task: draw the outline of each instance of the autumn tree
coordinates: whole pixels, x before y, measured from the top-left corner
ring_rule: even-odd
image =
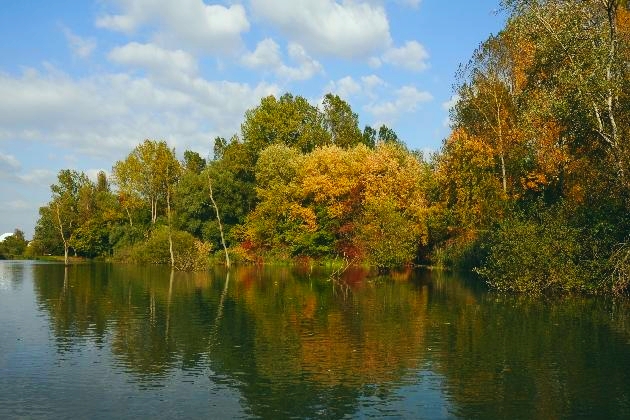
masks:
[[[350,105],[338,96],[330,93],[325,95],[323,102],[323,123],[326,130],[330,134],[331,143],[344,148],[352,147],[362,142],[362,134],[359,128],[358,115],[352,111]]]
[[[174,173],[179,164],[173,151],[169,149],[165,141],[145,140],[142,144],[138,145],[123,161],[119,161],[114,165],[112,173],[119,190],[119,196],[123,205],[127,210],[129,216],[129,208],[135,204],[139,198],[150,204],[151,223],[155,224],[159,211],[159,203],[163,202],[162,206],[167,206],[166,200],[169,193],[168,187],[172,185]]]
[[[607,289],[605,280],[615,264],[611,255],[626,255],[615,251],[616,244],[626,241],[630,227],[630,186],[628,179],[630,156],[628,141],[630,115],[628,106],[630,29],[630,15],[626,1],[608,0],[594,1],[504,0],[508,18],[504,29],[481,44],[460,74],[459,99],[452,115],[454,128],[434,162],[436,181],[434,191],[432,232],[440,231],[441,244],[434,246],[437,251],[459,247],[470,255],[475,254],[488,283],[496,286],[498,281],[517,284],[523,275],[521,260],[538,261],[540,251],[545,253],[545,265],[560,273],[567,262],[553,252],[554,248],[572,249],[577,275],[547,276],[541,263],[533,264],[526,280],[518,286],[522,290],[542,289],[543,282],[533,284],[531,279],[557,278],[556,290],[573,290],[576,283],[583,289]]]
[[[300,154],[298,150],[280,145],[271,146],[261,153],[257,166],[257,195],[260,203],[249,216],[245,225],[245,238],[257,252],[278,252],[287,256],[343,257],[349,260],[364,260],[382,268],[412,262],[422,244],[426,242],[426,202],[423,182],[429,170],[413,155],[405,149],[393,144],[382,144],[372,150],[361,144],[353,148],[343,149],[337,146],[325,146],[305,155]]]
[[[71,245],[71,237],[84,221],[81,216],[88,212],[90,204],[85,197],[85,191],[90,188],[91,183],[85,174],[72,170],[64,169],[57,174],[58,182],[50,186],[52,193],[52,199],[48,207],[52,221],[61,239],[63,245],[64,257],[64,263],[68,265],[68,252]]]
[[[533,109],[548,119],[558,121],[563,128],[563,136],[570,145],[575,158],[586,158],[603,169],[602,174],[621,193],[629,189],[628,176],[629,149],[627,144],[628,126],[628,109],[624,105],[628,99],[629,74],[627,65],[630,45],[629,31],[624,22],[628,22],[627,2],[615,0],[589,1],[535,1],[511,0],[505,2],[515,26],[532,45],[534,53],[528,76],[526,90],[530,98],[544,97],[544,105]]]
[[[323,117],[316,107],[308,103],[306,99],[300,96],[295,96],[287,93],[278,98],[269,96],[262,99],[260,105],[247,111],[241,129],[242,139],[250,154],[251,162],[255,164],[258,155],[263,149],[272,144],[281,144],[297,148],[303,152],[309,152],[317,146],[330,143],[330,135],[326,130],[323,123]]]
[[[365,169],[361,175],[361,182],[364,187],[361,210],[355,228],[353,242],[371,264],[383,268],[399,266],[413,262],[418,256],[420,248],[428,243],[428,220],[427,180],[431,176],[428,165],[415,155],[396,143],[385,143],[379,145],[368,157],[365,163]]]
[[[491,37],[485,41],[474,54],[468,65],[464,67],[461,76],[465,80],[458,89],[459,98],[453,114],[453,125],[469,132],[489,145],[498,162],[499,174],[504,195],[508,194],[508,159],[516,159],[518,144],[516,125],[516,85],[509,47],[504,34]]]
[[[28,244],[28,241],[25,239],[24,232],[19,229],[15,229],[12,235],[8,236],[4,240],[0,242],[0,258],[5,257],[16,257],[24,255]]]
[[[303,158],[299,150],[280,144],[270,146],[261,153],[256,166],[256,194],[259,202],[255,209],[248,215],[243,239],[261,251],[281,253],[286,252],[290,254],[295,251],[293,247],[301,240],[300,236],[308,231],[314,231],[314,216],[304,218],[303,209],[300,204],[300,195],[298,189],[298,173],[303,162]]]

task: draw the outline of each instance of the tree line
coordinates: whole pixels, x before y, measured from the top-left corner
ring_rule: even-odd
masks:
[[[393,130],[387,127],[359,129],[358,118],[347,102],[332,93],[325,96],[321,109],[308,103],[304,98],[287,93],[279,98],[271,96],[262,99],[259,105],[246,113],[240,135],[214,139],[212,159],[206,159],[196,152],[186,150],[181,161],[165,141],[146,140],[133,149],[126,158],[114,163],[110,178],[102,171],[94,183],[83,173],[67,169],[59,171],[57,183],[51,186],[52,200],[41,208],[33,242],[34,252],[93,257],[103,256],[122,261],[166,263],[182,269],[204,268],[211,253],[223,261],[231,254],[236,261],[253,262],[272,259],[311,258],[369,262],[381,268],[414,262],[419,245],[426,242],[426,225],[423,214],[428,206],[424,192],[430,169],[419,154],[409,151]]]
[[[164,141],[148,140],[136,147],[126,158],[114,164],[110,179],[102,172],[95,183],[76,171],[62,170],[52,190],[52,202],[41,208],[34,241],[39,252],[58,253],[69,252],[90,257],[104,255],[127,261],[167,263],[186,269],[205,265],[208,253],[224,259],[223,243],[235,261],[257,262],[273,259],[334,259],[367,264],[382,268],[415,263],[472,268],[494,289],[532,293],[557,292],[624,293],[630,284],[630,247],[626,244],[630,230],[630,65],[630,12],[627,0],[505,0],[502,4],[509,17],[503,30],[484,41],[457,74],[457,103],[451,114],[452,130],[439,152],[429,158],[408,148],[389,127],[359,129],[357,114],[339,96],[328,94],[319,108],[292,94],[264,97],[258,106],[246,112],[239,135],[214,139],[211,160],[187,150],[180,161]]]
[[[458,102],[452,113],[453,129],[435,162],[435,172],[439,222],[433,226],[442,258],[450,263],[475,267],[490,285],[500,290],[539,293],[544,291],[565,292],[624,292],[630,283],[628,236],[630,225],[630,147],[630,15],[628,1],[612,0],[507,0],[502,3],[509,16],[504,29],[481,44],[458,74]]]
[[[13,233],[4,238],[4,240],[0,241],[0,259],[4,259],[21,257],[26,253],[28,242],[25,238],[24,232],[19,229],[15,229]]]

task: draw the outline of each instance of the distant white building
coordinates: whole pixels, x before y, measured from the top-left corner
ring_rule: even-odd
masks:
[[[13,233],[9,232],[8,233],[4,233],[1,235],[0,236],[0,242],[3,242],[7,237],[12,236],[13,236]]]

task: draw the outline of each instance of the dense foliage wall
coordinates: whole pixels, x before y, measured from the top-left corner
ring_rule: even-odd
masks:
[[[482,44],[459,73],[458,103],[452,113],[453,131],[435,162],[436,188],[435,203],[441,208],[431,230],[435,255],[447,262],[474,265],[491,286],[503,290],[536,293],[544,291],[627,291],[629,277],[627,240],[630,226],[629,178],[630,147],[630,12],[626,1],[542,1],[508,0],[503,3],[509,16],[505,29]]]
[[[424,195],[424,184],[430,175],[429,167],[418,154],[409,151],[389,127],[359,129],[357,116],[346,102],[333,94],[326,95],[321,109],[311,105],[302,97],[286,94],[278,98],[271,96],[262,99],[259,106],[247,111],[239,137],[214,139],[214,158],[208,161],[195,152],[186,150],[181,162],[164,141],[146,140],[113,166],[111,180],[102,172],[95,183],[76,171],[62,170],[53,186],[51,203],[41,208],[34,242],[40,252],[58,254],[62,252],[89,257],[104,256],[126,261],[173,264],[177,268],[200,268],[213,252],[220,258],[221,228],[225,230],[225,240],[236,260],[253,261],[296,258],[342,259],[348,262],[365,262],[382,268],[413,263],[420,248],[427,241],[426,214],[428,203]],[[218,219],[212,197],[220,213]]]

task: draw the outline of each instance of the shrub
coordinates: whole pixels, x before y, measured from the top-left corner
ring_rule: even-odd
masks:
[[[470,270],[477,266],[479,266],[486,256],[486,249],[484,246],[485,235],[478,232],[471,231],[466,234],[459,235],[447,240],[436,246],[431,252],[430,257],[431,265],[437,268],[450,268],[458,270]]]
[[[522,218],[510,219],[503,222],[489,235],[485,246],[488,253],[481,266],[475,269],[487,282],[492,288],[506,292],[518,292],[532,294],[579,291],[588,288],[588,270],[584,270],[583,249],[579,230],[568,225],[563,217],[556,212],[548,211],[538,219],[528,220]]]
[[[620,244],[611,256],[610,261],[612,266],[611,287],[613,293],[618,295],[627,294],[630,289],[630,243],[626,243]]]
[[[399,267],[413,262],[422,239],[422,230],[418,223],[413,220],[396,207],[392,200],[369,201],[365,206],[356,228],[356,235],[354,241],[358,248],[362,250],[365,255],[366,262],[378,268],[386,268]]]
[[[155,228],[147,240],[118,250],[114,258],[120,261],[138,263],[161,264],[171,264],[168,237],[168,228],[164,226]],[[201,270],[207,269],[209,263],[209,259],[212,249],[212,245],[194,238],[190,233],[181,231],[173,231],[172,234],[174,255],[175,259],[175,268],[186,271]]]

